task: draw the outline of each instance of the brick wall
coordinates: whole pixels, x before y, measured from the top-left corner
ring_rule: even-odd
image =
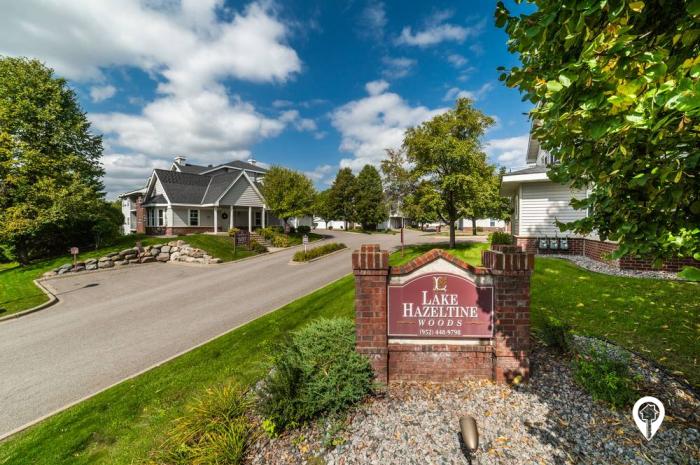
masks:
[[[618,260],[613,260],[608,258],[609,254],[613,252],[617,249],[617,245],[613,243],[600,241],[596,240],[586,239],[584,241],[583,255],[598,261],[604,262],[613,265],[618,266]]]
[[[500,382],[509,382],[519,375],[526,379],[529,374],[528,354],[530,330],[529,308],[530,300],[530,276],[534,267],[534,256],[515,246],[494,245],[492,250],[484,251],[482,257],[485,267],[474,267],[440,249],[432,250],[404,265],[390,268],[388,264],[388,252],[380,250],[378,245],[364,245],[353,253],[352,260],[356,286],[355,304],[356,318],[356,349],[370,358],[377,380],[384,383],[394,381],[450,381],[458,379],[494,379]],[[392,276],[408,275],[437,259],[443,259],[466,271],[473,276],[491,275],[494,289],[494,339],[481,339],[467,343],[446,339],[438,344],[432,339],[422,343],[421,339],[403,340],[389,339],[387,335],[387,288]]]
[[[684,266],[692,266],[700,268],[700,262],[689,257],[687,258],[677,258],[668,260],[663,262],[660,268],[654,268],[652,260],[635,257],[624,257],[619,259],[619,266],[621,269],[644,270],[659,270],[671,272],[677,272],[682,270]]]
[[[558,254],[567,255],[582,255],[584,248],[584,238],[568,238],[568,243],[569,247],[568,250],[562,250],[538,249],[538,238],[534,237],[526,237],[516,236],[516,244],[522,248],[525,252],[542,255]]]
[[[181,235],[201,233],[209,232],[213,232],[213,227],[205,227],[207,226],[195,227],[188,226],[186,227],[170,227],[164,228],[164,233],[159,234],[174,235]]]
[[[142,205],[144,200],[143,196],[138,196],[136,200],[136,232],[142,234],[146,233],[146,226],[145,209]]]

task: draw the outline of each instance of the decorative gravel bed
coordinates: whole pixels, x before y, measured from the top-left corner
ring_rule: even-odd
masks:
[[[488,381],[446,384],[412,384],[392,385],[385,395],[372,398],[355,410],[348,418],[346,428],[338,433],[332,434],[336,424],[325,421],[269,441],[264,435],[252,448],[250,462],[256,464],[292,464],[298,463],[338,465],[363,464],[468,464],[460,443],[458,418],[468,413],[477,419],[480,436],[480,448],[473,458],[475,464],[700,464],[700,400],[681,384],[650,367],[641,371],[648,382],[644,394],[658,397],[666,406],[666,419],[655,437],[648,443],[634,425],[630,409],[614,411],[592,400],[572,379],[569,361],[540,346],[531,353],[532,378],[529,383],[514,387],[498,385]]]
[[[568,260],[572,262],[580,267],[590,271],[611,275],[640,278],[649,278],[671,280],[682,280],[676,273],[660,271],[624,270],[603,262],[597,261],[585,256],[575,255],[552,254],[550,255],[542,255],[541,258],[556,258]]]

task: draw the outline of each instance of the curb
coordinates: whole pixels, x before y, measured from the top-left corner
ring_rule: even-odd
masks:
[[[305,294],[301,295],[293,300],[262,314],[257,317],[221,332],[206,340],[143,369],[95,392],[63,406],[53,411],[4,434],[0,434],[0,444],[12,436],[25,430],[49,418],[114,387],[127,381],[131,380],[194,350],[199,348],[237,329],[262,317],[274,312],[295,301],[305,297],[348,276],[347,274],[337,279],[316,288]]]
[[[15,319],[38,311],[51,306],[58,302],[58,298],[42,284],[40,279],[36,279],[32,281],[49,299],[48,301],[26,310],[25,310],[1,317],[0,318],[0,322]]]

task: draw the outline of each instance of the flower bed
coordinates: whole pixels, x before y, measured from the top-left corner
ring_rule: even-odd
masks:
[[[342,243],[329,243],[324,245],[310,249],[306,251],[299,251],[294,254],[293,261],[300,262],[305,262],[342,249],[346,248],[346,245]]]

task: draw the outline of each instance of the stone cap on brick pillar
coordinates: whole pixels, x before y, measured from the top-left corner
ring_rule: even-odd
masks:
[[[360,250],[355,250],[352,255],[352,266],[355,273],[363,271],[383,271],[384,273],[388,273],[388,255],[389,257],[388,251],[384,250],[385,251],[380,250],[379,244],[362,244]]]
[[[496,274],[509,273],[521,273],[519,272],[531,273],[534,269],[534,254],[525,252],[519,246],[511,245],[493,244],[490,250],[484,250],[482,253],[482,262],[484,267],[488,268],[491,272]]]

